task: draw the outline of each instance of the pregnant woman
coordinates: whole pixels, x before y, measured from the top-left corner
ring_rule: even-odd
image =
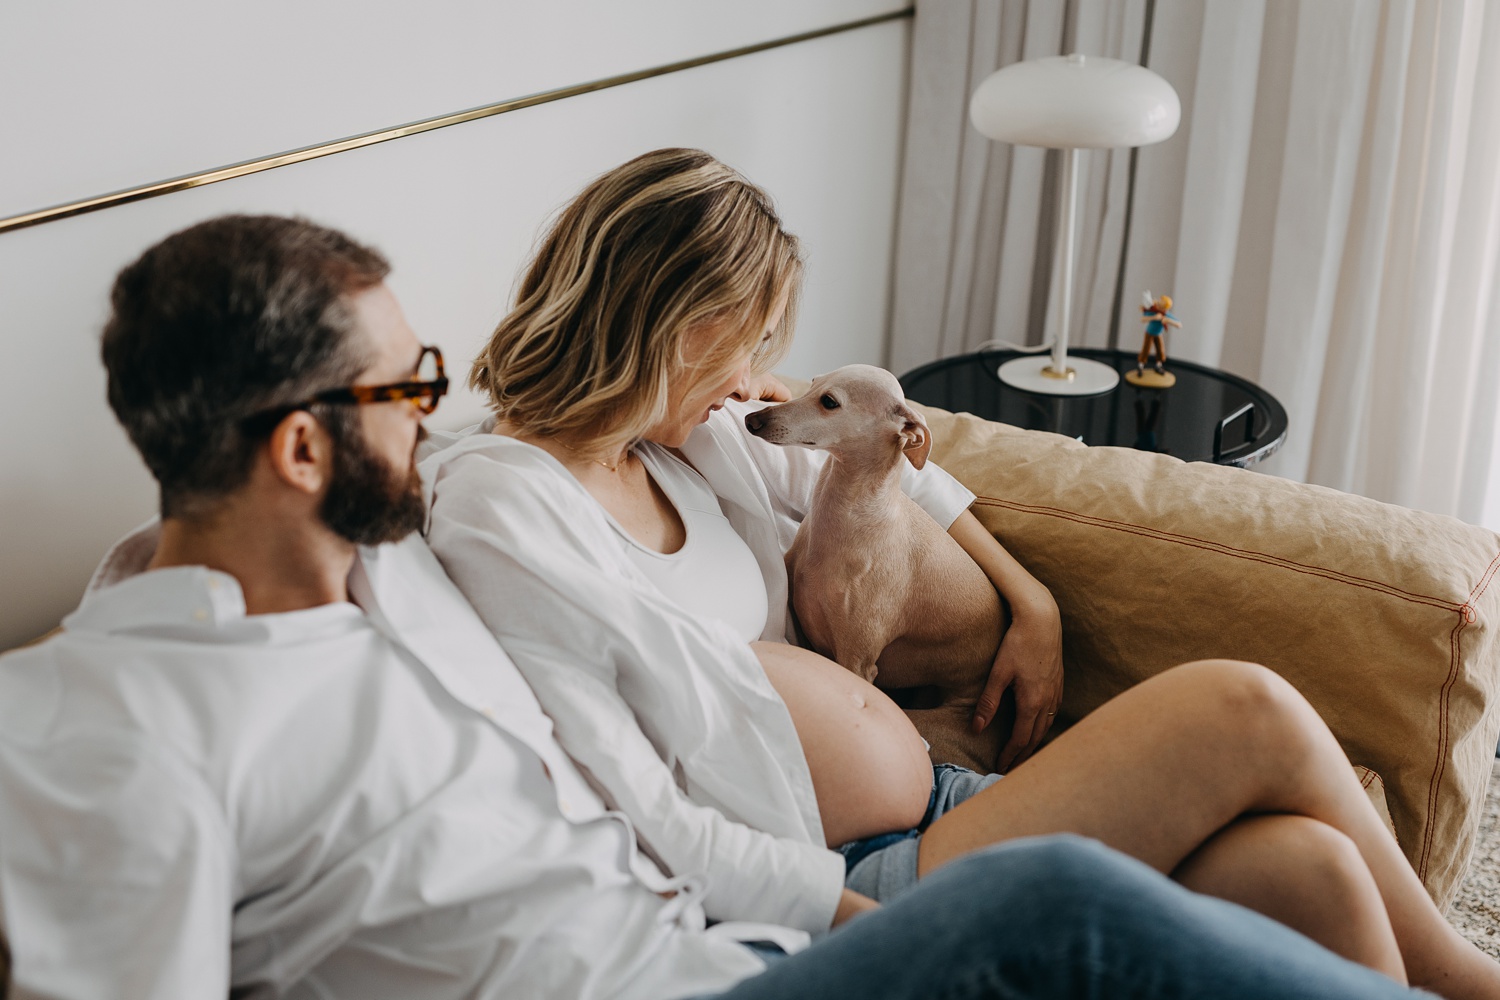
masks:
[[[1248,905],[1305,933],[1339,954],[1449,996],[1500,996],[1500,970],[1446,924],[1372,808],[1325,723],[1289,685],[1258,665],[1216,660],[1182,665],[1126,691],[999,778],[929,764],[920,735],[885,694],[829,661],[787,643],[787,576],[781,560],[810,497],[820,455],[758,443],[742,427],[756,377],[781,357],[790,338],[803,263],[763,192],[704,152],[664,149],[635,159],[595,180],[556,219],[522,280],[516,303],[476,362],[470,384],[491,397],[496,417],[473,431],[439,440],[422,466],[432,501],[429,540],[442,561],[526,675],[567,749],[668,869],[708,871],[705,906],[711,918],[768,920],[821,932],[979,846],[1028,835],[1076,831],[1140,859],[1190,888]],[[973,496],[932,464],[907,476],[904,487],[983,567],[1014,611],[989,693],[1014,685],[1024,725],[1009,751],[1020,758],[1040,740],[1060,695],[1060,634],[1055,603],[965,510]]]

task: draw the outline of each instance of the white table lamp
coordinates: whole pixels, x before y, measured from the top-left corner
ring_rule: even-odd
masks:
[[[1117,384],[1120,376],[1110,365],[1068,356],[1075,250],[1079,149],[1146,146],[1174,135],[1182,113],[1177,93],[1164,78],[1141,66],[1109,58],[1073,54],[1012,63],[986,78],[970,99],[970,117],[975,128],[989,139],[1023,145],[1057,148],[1064,150],[1059,229],[1053,272],[1061,278],[1054,286],[1059,296],[1051,356],[1018,358],[1001,366],[998,375],[1006,383],[1022,390],[1058,395],[1089,395],[1107,391]]]

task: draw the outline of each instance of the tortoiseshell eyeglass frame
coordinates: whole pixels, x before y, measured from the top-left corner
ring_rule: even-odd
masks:
[[[345,404],[366,404],[410,400],[426,416],[434,412],[449,387],[440,348],[430,345],[423,347],[416,366],[419,372],[427,355],[431,354],[436,365],[436,377],[430,380],[413,380],[382,385],[367,386],[359,385],[323,391],[300,403],[286,405],[257,413],[247,418],[247,422],[255,425],[267,423],[273,426],[289,413],[306,409],[318,403]]]

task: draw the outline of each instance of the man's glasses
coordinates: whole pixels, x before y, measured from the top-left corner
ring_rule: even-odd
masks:
[[[425,415],[433,413],[449,386],[440,349],[435,346],[424,346],[418,361],[415,379],[391,384],[369,386],[359,385],[320,392],[299,403],[286,405],[259,412],[246,419],[248,424],[272,427],[288,414],[321,403],[355,405],[409,400]]]
[[[424,346],[417,367],[417,379],[378,386],[352,386],[347,388],[328,390],[317,394],[292,409],[301,409],[316,403],[362,404],[411,400],[424,415],[433,413],[448,388],[441,352],[436,346]]]

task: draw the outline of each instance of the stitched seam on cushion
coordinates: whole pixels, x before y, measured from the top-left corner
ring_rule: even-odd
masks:
[[[1386,584],[1269,555],[1234,548],[1220,543],[1131,524],[1053,508],[1022,504],[979,495],[975,502],[1029,513],[1038,514],[1156,539],[1170,541],[1207,551],[1255,562],[1378,592],[1404,600],[1448,611],[1460,611],[1466,606],[1437,598],[1404,591]]]
[[[1461,655],[1462,632],[1477,619],[1472,603],[1482,597],[1500,569],[1500,553],[1497,553],[1472,591],[1468,602],[1460,608],[1460,619],[1452,634],[1450,642],[1451,654],[1450,675],[1441,692],[1439,721],[1439,750],[1429,791],[1429,804],[1423,850],[1418,871],[1419,877],[1425,881],[1433,842],[1435,838],[1435,820],[1438,792],[1446,770],[1446,758],[1449,733],[1449,704],[1451,688],[1456,682]]]
[[[1498,553],[1489,565],[1486,572],[1469,596],[1469,603],[1471,604],[1478,600],[1484,593],[1500,569],[1500,553]]]
[[[1438,753],[1429,787],[1429,798],[1422,849],[1418,867],[1419,878],[1425,882],[1428,874],[1429,862],[1435,836],[1435,824],[1439,790],[1446,771],[1446,758],[1449,741],[1449,714],[1451,690],[1456,682],[1461,656],[1461,637],[1470,622],[1471,609],[1466,605],[1459,611],[1459,620],[1450,637],[1450,673],[1441,690],[1439,705]]]
[[[1368,790],[1370,786],[1373,782],[1375,777],[1374,771],[1368,768],[1360,767],[1365,772],[1360,782],[1362,788]]]

